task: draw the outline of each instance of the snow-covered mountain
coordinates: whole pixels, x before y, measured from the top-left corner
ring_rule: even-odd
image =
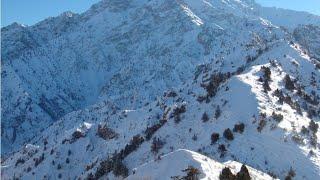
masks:
[[[222,164],[211,159],[198,153],[183,149],[179,149],[160,158],[155,161],[149,162],[133,170],[134,174],[130,175],[127,179],[129,180],[146,179],[171,179],[178,178],[211,179],[219,179],[220,173],[225,167],[229,168],[232,174],[236,174],[241,171],[242,164],[233,161],[229,161]],[[253,180],[257,179],[272,180],[273,178],[266,174],[258,171],[250,167],[247,171],[242,171],[248,173]],[[243,174],[241,177],[244,177]]]
[[[81,14],[66,12],[57,17],[47,19],[32,26],[24,26],[16,23],[1,29],[1,67],[1,100],[2,108],[1,119],[2,179],[20,179],[89,179],[126,177],[136,180],[147,171],[153,180],[166,172],[165,166],[173,159],[173,166],[182,166],[173,169],[167,175],[183,176],[190,164],[202,174],[196,177],[214,179],[221,175],[224,167],[230,167],[235,177],[242,164],[246,164],[252,179],[285,178],[320,179],[319,123],[320,113],[320,35],[320,17],[303,12],[261,7],[252,0],[103,0]]]

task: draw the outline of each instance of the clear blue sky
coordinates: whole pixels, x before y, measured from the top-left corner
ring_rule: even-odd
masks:
[[[1,0],[1,27],[11,24],[11,23],[16,22],[28,25],[32,25],[48,17],[53,17],[58,15],[66,11],[70,11],[74,12],[79,13],[83,12],[89,8],[95,3],[101,0]]]
[[[301,11],[306,11],[315,14],[320,15],[320,0],[256,0],[256,2],[257,2],[264,6],[271,7],[278,7],[288,9],[296,10]]]
[[[32,25],[48,17],[57,16],[63,12],[68,10],[79,13],[83,12],[89,8],[93,4],[100,0],[1,0],[1,25],[2,27],[10,24],[16,22],[28,25]],[[289,9],[307,11],[316,14],[320,15],[320,0],[255,0],[265,6],[272,6],[285,8]]]

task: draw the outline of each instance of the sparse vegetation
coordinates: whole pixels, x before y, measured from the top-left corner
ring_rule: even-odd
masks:
[[[219,139],[219,133],[212,133],[211,136],[211,144],[212,144],[216,143]]]
[[[165,92],[164,96],[167,97],[176,97],[177,95],[177,93],[175,91],[171,90],[172,91]]]
[[[224,156],[227,151],[227,150],[224,144],[220,144],[218,148],[219,152],[220,152],[220,156],[221,158],[224,157]]]
[[[266,126],[267,122],[265,119],[261,119],[259,122],[259,124],[257,128],[258,132],[261,132],[265,126]]]
[[[276,114],[274,111],[272,114],[272,117],[275,121],[280,122],[283,120],[283,115],[281,114]]]
[[[263,82],[263,87],[265,93],[266,91],[266,93],[271,90],[270,86],[269,85],[269,81],[271,81],[271,71],[269,67],[262,66],[261,69],[261,70],[263,73],[263,78],[260,79],[261,82]]]
[[[143,136],[142,138],[139,134],[134,136],[133,137],[130,142],[130,143],[125,146],[125,148],[120,151],[117,155],[121,157],[122,160],[124,158],[132,152],[136,150],[144,141],[144,140]]]
[[[233,140],[234,138],[234,137],[232,132],[229,128],[225,130],[223,134],[224,138],[226,138],[228,140]]]
[[[168,108],[166,108],[164,113],[163,114],[162,119],[160,119],[158,123],[153,125],[154,126],[148,127],[147,128],[144,133],[145,133],[146,140],[150,140],[154,133],[164,125],[167,121],[167,116],[171,109],[170,107]]]
[[[216,93],[221,83],[223,83],[226,79],[230,78],[231,74],[229,73],[225,74],[219,73],[217,74],[212,74],[210,78],[209,83],[205,85],[206,84],[201,85],[206,89],[207,93],[208,98],[209,97],[211,97],[215,96]]]
[[[220,174],[219,177],[220,180],[235,180],[236,178],[236,176],[231,172],[230,168],[226,167],[225,167]]]
[[[227,150],[224,144],[220,144],[222,145],[219,145],[218,149],[222,152],[228,151]]]
[[[25,162],[26,161],[22,158],[20,158],[16,161],[15,166],[18,166],[20,164],[24,164]]]
[[[200,172],[197,168],[192,167],[194,166],[190,166],[186,169],[182,171],[187,173],[187,175],[183,177],[182,178],[182,179],[191,180],[195,180],[199,179],[198,174],[199,176]]]
[[[90,170],[97,164],[98,160],[95,160],[95,161],[87,165],[86,166],[86,171],[89,171]]]
[[[215,112],[215,119],[218,119],[221,115],[221,113],[220,106],[218,105]]]
[[[173,109],[173,115],[175,123],[179,123],[181,120],[181,114],[186,112],[186,107],[183,103],[183,105],[177,107]]]
[[[309,130],[304,126],[302,126],[301,131],[301,133],[305,135],[309,133]]]
[[[310,137],[310,144],[314,147],[316,148],[317,146],[317,138],[316,134],[312,134]]]
[[[39,157],[34,159],[35,163],[35,167],[37,167],[44,159],[44,153],[41,153],[43,154]]]
[[[285,180],[292,180],[295,175],[296,175],[294,170],[291,168],[293,167],[291,167],[286,177],[285,176]]]
[[[216,94],[220,85],[225,82],[225,81],[231,77],[231,73],[229,72],[227,73],[216,73],[211,75],[209,79],[205,82],[202,83],[201,86],[202,87],[207,91],[207,94],[202,96],[200,96],[196,99],[200,102],[203,102],[205,99],[207,103],[210,102],[210,98],[214,97]]]
[[[251,178],[248,170],[246,166],[243,164],[241,167],[240,171],[238,172],[236,176],[236,180],[251,180]]]
[[[118,160],[114,161],[112,170],[113,170],[114,175],[118,177],[118,176],[127,177],[128,175],[128,168],[123,164],[121,160]]]
[[[153,140],[151,147],[151,151],[156,154],[158,153],[160,149],[164,146],[165,142],[159,138],[154,137]]]
[[[275,96],[278,97],[278,102],[279,104],[283,104],[284,100],[284,96],[281,90],[277,89],[273,92],[274,97]]]
[[[193,141],[197,141],[197,135],[195,133],[192,138]]]
[[[78,129],[74,132],[73,132],[71,140],[65,140],[68,141],[71,143],[73,143],[79,139],[85,137],[85,134],[81,131]]]
[[[207,122],[209,119],[209,118],[206,112],[204,112],[202,116],[202,120],[203,122]]]
[[[271,89],[269,85],[269,82],[267,80],[263,80],[263,88],[265,93],[268,93],[266,92],[271,91]]]
[[[146,131],[145,129],[146,139],[149,140],[150,140],[152,136],[156,131],[162,127],[161,123],[157,123],[159,124],[156,124],[150,127],[147,127]]]
[[[107,125],[100,125],[99,123],[97,131],[98,136],[105,140],[108,140],[118,137],[118,134],[112,130],[113,129],[107,127]]]
[[[219,176],[219,179],[222,180],[251,180],[251,178],[248,170],[246,166],[244,165],[242,165],[240,171],[236,174],[238,175],[234,175],[228,166],[223,169],[222,170]]]
[[[278,179],[277,175],[274,173],[270,171],[266,173],[274,179]]]
[[[291,139],[298,144],[304,144],[303,139],[300,135],[296,134],[292,135]]]
[[[98,179],[102,177],[103,175],[112,171],[113,171],[114,175],[117,176],[127,177],[128,175],[128,170],[126,166],[122,163],[122,158],[115,153],[115,155],[113,155],[113,157],[101,162],[97,170],[96,171],[95,175],[91,174],[89,174],[87,178],[90,179]]]
[[[142,169],[140,165],[161,156],[162,161],[156,161],[161,171],[166,170],[163,166],[164,162],[185,158],[194,164],[202,163],[205,167],[210,163],[217,167],[212,167],[217,178],[221,169],[220,179],[248,180],[252,169],[243,165],[237,175],[234,168],[240,168],[239,163],[223,163],[231,166],[225,168],[219,163],[231,160],[245,162],[262,171],[271,171],[283,178],[293,178],[296,174],[288,172],[291,163],[294,168],[306,167],[297,170],[299,178],[312,178],[316,171],[319,160],[319,141],[317,137],[319,126],[319,72],[315,67],[314,61],[319,61],[318,52],[314,53],[312,47],[299,41],[292,31],[298,29],[298,22],[306,16],[306,20],[314,21],[314,16],[298,13],[302,18],[292,22],[283,22],[281,15],[288,15],[285,11],[273,9],[268,12],[249,0],[244,2],[236,1],[212,3],[206,2],[195,3],[178,1],[134,3],[121,2],[117,3],[102,3],[95,5],[86,13],[80,15],[52,18],[30,28],[14,25],[8,35],[18,35],[16,39],[5,41],[13,48],[8,48],[9,52],[16,49],[15,45],[24,44],[18,40],[30,39],[37,42],[23,49],[23,53],[18,53],[19,58],[4,58],[7,80],[11,81],[5,92],[4,113],[4,144],[9,145],[2,160],[5,171],[3,177],[18,178],[30,177],[33,170],[36,174],[33,178],[62,179],[75,178],[101,179],[116,176],[128,176],[128,168],[139,167],[137,175],[154,167],[153,161]],[[198,179],[200,169],[184,166],[178,170],[187,179]],[[216,164],[207,158],[196,159],[189,156],[199,157],[188,150],[184,152],[178,148],[197,150],[217,160]],[[55,32],[65,28],[65,23],[72,26],[61,36]],[[195,79],[192,76],[198,65],[203,67]],[[296,48],[288,46],[287,41],[292,40],[297,41]],[[198,103],[195,99],[201,94],[200,101],[212,101],[206,104]],[[254,172],[255,178],[266,177],[263,173]],[[176,91],[168,91],[162,96],[162,91],[167,88],[176,88]],[[260,18],[263,14],[270,15],[271,21]],[[226,158],[218,159],[218,155],[226,153]],[[268,114],[259,118],[258,111]],[[307,152],[314,152],[314,157],[307,156]],[[161,112],[170,107],[169,114]],[[175,152],[162,156],[170,150]],[[303,56],[303,51],[307,51],[308,56]],[[119,21],[114,25],[112,18]],[[104,24],[96,28],[95,24]],[[32,171],[25,176],[25,171]],[[314,79],[309,76],[312,71]],[[292,141],[305,145],[300,146]],[[14,174],[8,177],[7,172]],[[271,24],[279,24],[279,28]],[[83,77],[89,73],[89,78]]]
[[[271,71],[269,67],[262,66],[261,69],[263,73],[263,76],[265,80],[270,81],[271,79]]]
[[[311,120],[309,124],[309,130],[313,132],[314,134],[317,133],[318,129],[319,129],[319,125],[312,120]]]
[[[294,84],[289,75],[286,75],[284,79],[285,87],[287,89],[291,91],[294,90],[295,87]]]
[[[244,123],[238,123],[240,124],[235,124],[233,130],[233,132],[237,132],[242,134],[244,131],[245,126]]]
[[[292,177],[288,175],[285,177],[285,180],[292,180]]]

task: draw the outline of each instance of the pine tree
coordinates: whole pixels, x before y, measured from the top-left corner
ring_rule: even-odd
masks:
[[[224,137],[228,140],[233,140],[234,138],[234,137],[232,132],[229,128],[225,130],[223,134]]]
[[[212,144],[216,143],[219,139],[219,134],[217,133],[212,133],[211,138],[211,144]]]
[[[205,112],[202,117],[202,121],[205,122],[206,122],[210,119],[209,118],[206,112]]]
[[[215,112],[215,118],[218,119],[220,117],[221,113],[220,106],[217,106],[217,108]]]
[[[236,180],[236,176],[231,172],[230,168],[226,167],[225,167],[220,174],[219,177],[220,180]]]
[[[294,90],[295,86],[294,88],[294,84],[289,75],[286,75],[284,79],[285,83],[285,88],[291,91]]]
[[[239,172],[237,173],[236,178],[238,180],[251,180],[251,178],[248,170],[246,166],[244,165],[243,164]]]

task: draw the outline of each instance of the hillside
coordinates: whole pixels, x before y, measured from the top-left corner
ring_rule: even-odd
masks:
[[[236,174],[240,171],[242,164],[236,162],[230,161],[226,162],[223,164],[215,161],[207,157],[197,153],[182,149],[176,151],[163,156],[159,160],[151,162],[144,164],[137,168],[133,170],[134,174],[130,175],[127,179],[129,180],[144,179],[171,179],[174,177],[178,178],[187,177],[194,177],[204,179],[219,179],[220,174],[225,167],[229,167],[232,173]],[[258,179],[271,180],[273,178],[261,172],[257,171],[252,168],[248,168],[248,172],[250,176],[253,180]]]
[[[125,177],[132,180],[148,172],[155,179],[166,172],[165,165],[171,163],[168,159],[175,159],[176,166],[181,165],[166,174],[168,178],[172,175],[180,175],[188,165],[198,168],[205,177],[217,178],[224,167],[229,166],[234,174],[240,170],[241,164],[246,164],[253,179],[267,179],[271,176],[283,179],[288,175],[296,179],[320,179],[319,123],[320,115],[320,50],[320,17],[302,12],[261,7],[252,0],[175,0],[142,0],[136,1],[122,0],[114,2],[103,0],[82,14],[67,12],[40,22],[32,26],[24,26],[16,23],[2,28],[1,93],[2,110],[1,121],[2,178],[7,179],[89,179]],[[214,166],[213,170],[202,169]],[[202,160],[208,158],[208,163]],[[136,175],[132,170],[136,168]]]

